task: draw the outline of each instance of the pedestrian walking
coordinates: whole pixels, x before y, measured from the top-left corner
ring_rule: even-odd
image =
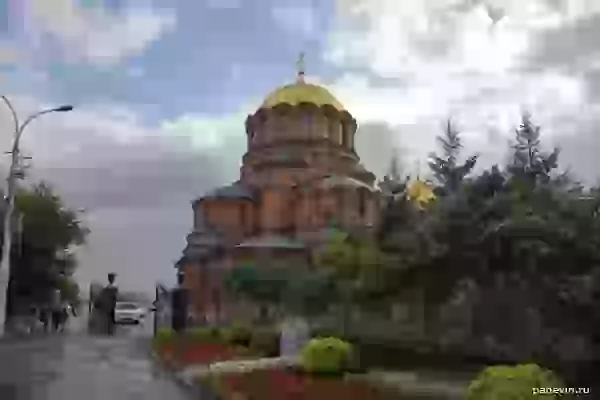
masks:
[[[58,326],[58,330],[63,333],[67,328],[70,315],[70,309],[71,307],[69,302],[67,301],[63,301],[62,304],[61,309],[60,318]]]
[[[55,332],[59,331],[63,318],[63,304],[62,297],[61,293],[59,289],[54,289],[52,293],[51,302],[51,313],[52,327],[52,331]]]
[[[47,333],[49,329],[50,317],[50,308],[48,304],[47,303],[43,303],[39,308],[38,315],[40,321],[42,325],[43,333]]]

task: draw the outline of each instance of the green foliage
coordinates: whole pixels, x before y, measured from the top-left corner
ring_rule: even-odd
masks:
[[[232,270],[226,278],[226,288],[232,293],[248,297],[260,303],[273,304],[278,304],[281,300],[283,291],[285,287],[285,275],[283,270],[279,267],[266,265],[260,267],[254,264],[247,264],[238,266]]]
[[[240,324],[236,324],[222,330],[222,335],[224,340],[228,343],[234,345],[245,346],[249,346],[252,338],[252,330],[248,327]]]
[[[22,230],[20,235],[13,240],[13,251],[11,257],[11,298],[19,298],[34,302],[44,302],[51,289],[57,288],[66,289],[65,297],[73,297],[69,287],[61,284],[62,276],[70,277],[75,272],[77,261],[73,252],[73,247],[83,244],[89,231],[80,221],[77,212],[66,207],[60,197],[46,183],[40,183],[28,189],[24,189],[17,193],[15,205],[17,213],[22,216]]]
[[[597,314],[597,286],[600,261],[600,191],[584,188],[569,172],[559,170],[559,151],[545,152],[540,128],[535,126],[528,116],[524,116],[511,151],[512,156],[506,166],[496,165],[477,173],[445,175],[458,157],[457,135],[446,133],[439,159],[432,169],[437,168],[437,182],[443,189],[434,204],[422,211],[415,210],[406,200],[406,188],[399,185],[396,194],[385,193],[377,239],[384,256],[381,266],[372,270],[373,274],[360,276],[361,294],[354,302],[391,313],[390,300],[420,311],[421,319],[404,323],[432,344],[452,343],[452,351],[467,351],[487,357],[498,355],[512,359],[561,363],[571,340],[579,344],[576,357],[570,347],[569,356],[583,361],[595,357],[594,334],[587,316]],[[339,252],[342,266],[350,258]],[[499,313],[507,317],[498,320]]]
[[[162,349],[166,346],[170,345],[174,343],[177,337],[177,335],[175,331],[169,328],[161,328],[157,330],[157,331],[153,339],[153,347],[158,350]]]
[[[318,374],[340,374],[346,371],[350,363],[352,355],[352,345],[341,339],[333,337],[326,337],[322,338],[316,338],[309,341],[302,350],[300,358],[300,364],[303,370],[309,373]]]
[[[538,388],[560,388],[564,387],[563,382],[552,371],[544,369],[535,364],[522,364],[524,365],[508,366],[505,365],[488,367],[479,374],[470,384],[467,392],[466,400],[522,400],[535,399],[539,398],[540,394],[533,391]],[[543,398],[558,398],[558,395],[547,395]]]
[[[195,328],[189,328],[184,332],[185,338],[184,340],[188,343],[220,343],[224,341],[223,332],[219,328],[213,327],[197,327]]]
[[[243,296],[260,304],[272,304],[282,306],[289,312],[304,314],[310,314],[316,311],[321,311],[331,300],[331,295],[335,295],[335,290],[332,290],[332,281],[329,275],[322,272],[311,270],[303,265],[266,265],[261,266],[243,265],[234,269],[226,279],[226,286],[230,293]]]
[[[81,301],[80,296],[80,289],[78,283],[72,278],[64,276],[60,279],[59,284],[59,288],[64,299],[75,307],[79,306]]]
[[[441,156],[434,153],[430,154],[429,166],[439,186],[438,192],[442,194],[452,193],[458,189],[465,178],[472,170],[479,156],[471,156],[462,164],[457,163],[463,146],[459,132],[454,125],[451,120],[448,120],[443,135],[436,137],[441,150]]]
[[[82,245],[89,231],[82,225],[77,212],[66,207],[60,198],[48,184],[42,182],[27,190],[23,190],[16,196],[16,209],[23,214],[23,232],[24,240],[33,243],[37,249],[58,250],[66,249],[71,245]]]
[[[381,263],[383,255],[379,250],[376,243],[369,241],[365,239],[355,238],[341,231],[331,235],[324,248],[318,249],[313,253],[313,263],[320,268],[332,270],[335,274],[336,278],[344,280],[354,280],[360,277],[364,272],[370,268],[374,268]]]
[[[520,125],[516,132],[515,142],[512,147],[513,149],[512,159],[507,169],[514,179],[524,184],[534,186],[539,183],[547,183],[551,180],[550,172],[558,167],[558,161],[559,151],[555,149],[549,154],[542,151],[540,143],[540,134],[541,130],[539,126],[534,125],[529,114],[524,114]]]
[[[252,333],[252,337],[249,348],[255,353],[265,357],[275,357],[279,356],[280,344],[280,336],[276,329],[263,327],[261,328],[255,328]]]

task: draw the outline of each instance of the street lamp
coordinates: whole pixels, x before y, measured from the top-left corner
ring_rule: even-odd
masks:
[[[5,333],[7,288],[10,278],[10,255],[12,236],[12,229],[16,183],[20,156],[19,146],[21,137],[24,130],[33,120],[45,114],[56,112],[68,112],[73,110],[72,105],[65,105],[50,109],[40,111],[31,115],[21,124],[20,123],[16,112],[10,101],[4,96],[0,96],[2,100],[8,107],[12,115],[14,126],[14,135],[11,156],[11,162],[7,179],[7,192],[5,196],[4,226],[2,251],[0,261],[0,337]]]

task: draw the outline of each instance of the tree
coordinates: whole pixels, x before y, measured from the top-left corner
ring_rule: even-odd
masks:
[[[58,282],[59,282],[58,287],[64,299],[71,304],[74,308],[78,308],[81,303],[80,292],[80,288],[77,282],[71,277],[65,276],[61,276]]]
[[[282,299],[283,287],[285,283],[285,278],[281,269],[270,266],[262,265],[260,266],[255,263],[246,262],[242,265],[237,266],[231,270],[225,280],[227,289],[234,294],[241,295],[251,299],[261,305],[270,305],[279,304]]]
[[[331,234],[328,241],[320,248],[314,250],[312,261],[316,271],[322,271],[327,276],[331,277],[325,301],[331,304],[338,304],[341,308],[341,317],[342,333],[349,334],[350,310],[357,306],[367,306],[372,297],[378,297],[382,284],[380,284],[382,259],[383,255],[375,242],[366,237],[351,235],[343,231],[338,230]]]
[[[22,216],[22,230],[14,242],[11,251],[11,280],[10,285],[9,310],[17,299],[27,302],[44,302],[50,290],[56,288],[65,290],[66,297],[72,297],[74,292],[60,283],[65,279],[70,280],[76,268],[76,258],[72,251],[73,247],[84,244],[89,231],[78,218],[78,213],[66,207],[61,199],[48,184],[41,182],[28,189],[22,189],[16,196],[16,212]]]
[[[458,162],[461,150],[463,147],[459,131],[457,130],[452,121],[448,118],[444,133],[436,138],[441,150],[441,154],[431,153],[429,162],[428,164],[438,185],[438,192],[441,194],[451,193],[456,191],[466,176],[471,172],[475,165],[479,155],[470,156],[463,164]]]
[[[383,286],[388,294],[380,298],[382,308],[389,307],[391,298],[401,299],[411,293],[418,294],[413,298],[423,302],[428,331],[440,340],[450,337],[456,346],[483,355],[502,355],[514,360],[536,359],[542,362],[561,363],[566,344],[574,338],[584,344],[577,357],[587,357],[593,339],[590,316],[598,314],[597,292],[598,270],[600,262],[600,197],[597,190],[585,190],[569,172],[559,172],[558,150],[544,154],[539,128],[525,115],[517,132],[517,142],[511,148],[513,157],[505,167],[495,166],[471,176],[450,173],[458,158],[456,134],[447,135],[442,145],[443,155],[433,159],[432,169],[437,171],[438,184],[445,189],[433,204],[416,213],[404,196],[398,196],[387,202],[382,210],[382,224],[378,237],[381,248],[385,253]],[[457,326],[462,334],[455,336]],[[498,319],[500,313],[507,317]]]
[[[235,295],[240,296],[255,303],[261,307],[277,307],[288,313],[302,316],[307,315],[318,314],[332,302],[336,293],[335,288],[335,277],[325,272],[312,269],[307,265],[292,265],[276,263],[268,264],[245,263],[234,268],[225,279],[226,287],[229,292]]]
[[[524,113],[519,128],[515,131],[516,137],[515,142],[512,146],[513,152],[511,161],[507,168],[507,172],[518,181],[533,186],[539,183],[547,183],[551,180],[550,172],[558,167],[558,159],[559,151],[556,147],[551,153],[544,153],[541,148],[540,143],[540,139],[541,127],[534,125],[529,114]]]

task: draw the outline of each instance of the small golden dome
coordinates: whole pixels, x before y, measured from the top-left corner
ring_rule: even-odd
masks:
[[[306,83],[301,81],[281,87],[269,94],[263,103],[261,108],[272,108],[279,104],[288,104],[293,106],[302,103],[311,103],[318,106],[327,105],[333,106],[339,111],[343,111],[344,107],[326,88],[312,84]]]
[[[415,202],[419,207],[423,207],[436,198],[434,191],[432,186],[427,183],[420,180],[416,180],[416,181],[409,185],[407,189],[407,195],[408,199]]]

